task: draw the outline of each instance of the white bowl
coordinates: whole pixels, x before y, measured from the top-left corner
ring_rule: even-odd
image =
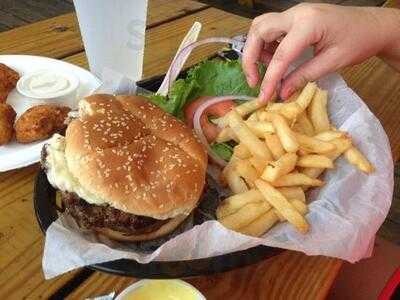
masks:
[[[130,293],[136,289],[144,285],[148,282],[154,280],[147,279],[143,279],[129,286],[118,295],[114,300],[125,300],[124,298],[130,294],[128,293]],[[173,281],[176,281],[185,286],[190,288],[196,295],[197,296],[197,300],[206,300],[206,298],[200,292],[200,291],[190,284],[182,280],[177,279],[173,279]]]

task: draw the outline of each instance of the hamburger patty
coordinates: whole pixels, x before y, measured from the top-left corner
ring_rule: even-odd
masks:
[[[155,231],[169,220],[160,220],[143,216],[139,216],[121,211],[110,206],[102,206],[91,204],[78,197],[77,195],[70,193],[63,193],[62,196],[63,204],[68,214],[71,214],[81,227],[88,229],[95,228],[110,228],[110,229],[128,234],[140,234]]]

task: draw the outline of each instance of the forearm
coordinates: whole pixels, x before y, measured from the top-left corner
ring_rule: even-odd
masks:
[[[383,48],[377,53],[377,56],[384,60],[388,64],[394,68],[398,71],[400,71],[400,9],[394,9],[384,8],[377,17],[379,17],[384,25],[382,27],[383,32],[381,33],[388,37],[387,38]]]

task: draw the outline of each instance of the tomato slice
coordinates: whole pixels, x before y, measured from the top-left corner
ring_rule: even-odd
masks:
[[[210,122],[209,119],[211,117],[221,117],[233,109],[235,105],[234,101],[230,100],[227,100],[208,107],[203,113],[200,119],[200,123],[204,134],[208,142],[210,143],[214,141],[220,132],[220,128],[216,125]],[[184,110],[186,123],[189,127],[193,128],[193,121],[194,115],[199,106],[207,100],[213,97],[208,96],[201,96],[186,106]]]

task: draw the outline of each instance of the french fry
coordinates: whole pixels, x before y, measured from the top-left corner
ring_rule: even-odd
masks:
[[[289,120],[293,120],[297,118],[299,114],[301,114],[303,110],[297,102],[288,102],[290,103],[285,103],[279,111],[279,113],[287,119]]]
[[[261,175],[264,170],[265,167],[268,162],[267,160],[263,159],[254,156],[250,158],[249,157],[249,161],[254,168],[256,169],[258,174]]]
[[[223,143],[232,140],[239,141],[234,133],[231,128],[228,127],[224,127],[219,133],[216,139],[217,144],[218,143]]]
[[[297,123],[299,127],[305,135],[309,136],[313,136],[314,134],[314,130],[313,126],[311,122],[307,116],[305,112],[303,112],[297,116],[296,125]]]
[[[330,124],[327,111],[327,91],[322,90],[318,89],[315,94],[309,107],[308,112],[309,116],[314,127],[316,133],[327,131],[330,129]]]
[[[330,143],[335,145],[335,150],[332,151],[325,154],[325,155],[333,161],[335,160],[342,154],[352,146],[352,143],[350,138],[346,137],[341,137],[343,138],[338,138],[330,141]]]
[[[237,162],[236,166],[236,170],[241,177],[245,180],[249,187],[253,188],[254,186],[254,182],[258,177],[258,175],[256,169],[252,166],[248,160],[241,160]]]
[[[279,221],[279,219],[275,211],[271,209],[265,213],[260,216],[252,222],[249,224],[241,228],[239,228],[239,232],[250,236],[258,237],[262,235],[266,232],[272,227]]]
[[[268,211],[249,224],[239,229],[239,233],[240,232],[247,235],[258,237],[262,235],[268,231],[272,226],[280,220],[277,213],[277,209],[273,209]],[[300,214],[305,215],[308,210],[305,204],[298,200],[292,200],[291,203],[296,209]]]
[[[276,180],[280,177],[289,173],[295,168],[297,160],[297,155],[294,153],[286,153],[277,160],[278,161],[271,162],[266,166],[261,176],[261,178],[267,181],[272,182]]]
[[[236,212],[242,207],[250,203],[254,203],[261,202],[265,201],[261,193],[256,189],[251,189],[251,190],[233,195],[225,199],[219,207],[217,208],[216,213],[218,219],[220,219]]]
[[[282,214],[282,216],[286,219],[292,224],[302,233],[307,233],[309,226],[307,222],[304,218],[294,207],[279,191],[266,181],[260,180],[256,180],[255,184],[260,191],[263,195],[266,201],[278,211]]]
[[[318,187],[323,185],[323,181],[309,177],[301,173],[291,173],[283,176],[279,178],[273,182],[271,184],[276,187],[293,186],[300,186],[304,185],[309,186],[314,186]]]
[[[304,202],[297,199],[291,199],[293,200],[288,200],[301,215],[305,215],[308,211],[307,205]],[[286,220],[280,212],[275,209],[272,210],[276,213],[276,214],[279,220],[279,221],[283,222],[286,221]]]
[[[322,168],[303,168],[301,171],[301,173],[311,178],[315,179],[319,177],[323,172],[326,169]]]
[[[250,203],[257,203],[265,201],[263,196],[261,192],[257,189],[251,189],[245,192],[233,195],[225,199],[222,203],[217,209],[216,214],[218,219],[223,218],[236,212],[242,207]],[[296,199],[300,201],[305,202],[305,195],[303,190],[299,187],[282,187],[277,189],[282,195],[290,201]]]
[[[267,160],[271,160],[272,156],[270,152],[265,143],[258,139],[256,135],[252,132],[240,116],[236,111],[237,110],[233,110],[226,115],[228,119],[228,123],[240,141],[242,143],[246,146],[253,155]]]
[[[234,147],[233,155],[241,159],[246,159],[251,157],[251,153],[248,149],[244,144],[239,144]]]
[[[262,111],[258,113],[258,117],[260,121],[262,121],[271,122],[274,115],[278,113],[277,112],[267,111]]]
[[[295,102],[289,102],[287,103],[275,103],[268,107],[267,108],[267,113],[269,112],[273,113],[275,112],[280,114],[289,120],[293,120],[304,110]],[[268,119],[268,114],[264,114],[262,118]]]
[[[235,169],[235,166],[239,159],[233,156],[226,167],[224,169],[222,173],[224,178],[226,181],[230,189],[235,193],[240,193],[244,192],[248,190],[247,186],[245,182],[239,175]]]
[[[296,199],[292,199],[294,200],[289,200],[289,201],[293,206],[301,215],[305,215],[308,211],[308,209],[307,205],[303,202]],[[280,212],[275,209],[272,210],[276,213],[276,214],[279,220],[279,221],[284,222],[287,220],[280,214]]]
[[[278,114],[273,114],[272,119],[272,123],[283,147],[287,152],[296,152],[299,148],[299,144],[296,139],[296,137],[293,131],[291,130],[283,116],[282,116]]]
[[[366,173],[370,173],[374,172],[375,169],[365,156],[355,147],[353,146],[344,152],[344,156],[349,163],[356,166],[361,171]]]
[[[265,142],[267,145],[267,146],[271,152],[272,156],[273,156],[274,160],[278,160],[281,156],[285,154],[285,150],[284,150],[282,145],[277,135],[275,134],[268,134],[268,133],[264,135]]]
[[[302,150],[313,153],[319,153],[321,154],[331,152],[335,150],[336,148],[334,144],[330,142],[325,142],[315,138],[307,136],[302,134],[296,133],[295,136]]]
[[[307,108],[312,100],[314,95],[316,92],[318,88],[315,82],[309,82],[303,89],[300,94],[297,98],[295,102],[296,103],[301,107],[303,111]]]
[[[334,139],[330,141],[331,143],[335,145],[336,149],[334,151],[324,154],[324,156],[326,156],[333,161],[335,160],[348,149],[351,147],[351,139],[347,137],[343,137],[335,139]],[[324,169],[322,168],[302,168],[301,173],[309,177],[314,179],[318,177],[323,173]],[[308,186],[304,186],[304,190],[308,190]]]
[[[246,124],[255,135],[260,138],[264,138],[264,135],[267,133],[274,133],[275,131],[274,127],[273,127],[272,123],[264,121],[252,121],[246,120],[248,121],[245,121]]]
[[[290,186],[292,187],[281,187],[276,189],[286,198],[290,200],[291,199],[297,199],[303,202],[306,202],[305,194],[302,188],[298,187]]]
[[[284,105],[284,103],[268,103],[268,104],[265,109],[265,111],[270,112],[279,112],[279,111]],[[260,113],[262,112],[261,110]]]
[[[265,201],[261,201],[263,202],[250,203],[242,207],[234,213],[220,219],[219,220],[225,227],[234,230],[238,229],[249,224],[254,220],[266,212],[271,209],[270,204]]]
[[[248,117],[246,121],[258,121],[258,119],[257,112],[252,112],[254,113],[251,113],[249,117]]]
[[[255,111],[260,108],[265,106],[267,104],[261,103],[256,98],[255,100],[247,101],[243,103],[236,107],[235,108],[235,109],[240,116],[243,117]]]
[[[328,130],[328,131],[321,132],[314,136],[314,138],[319,139],[319,140],[328,142],[338,138],[344,137],[347,134],[343,133],[345,132],[339,131]]]
[[[325,156],[321,155],[306,155],[304,156],[300,156],[298,160],[297,161],[297,166],[301,167],[316,168],[325,168],[332,169],[334,166],[332,160]]]
[[[264,106],[266,105],[257,100],[259,99],[254,99],[256,100],[247,101],[242,104],[238,105],[235,109],[240,116],[243,117],[251,113]],[[215,120],[215,122],[220,128],[224,128],[228,125],[228,121],[225,114],[225,116],[219,118]]]

